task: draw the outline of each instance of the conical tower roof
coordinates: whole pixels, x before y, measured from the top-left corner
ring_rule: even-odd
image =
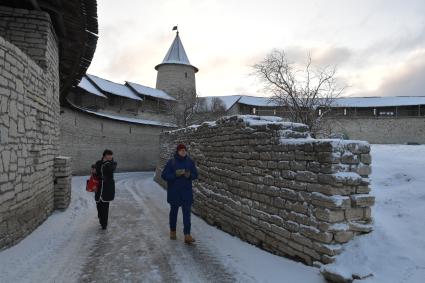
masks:
[[[190,63],[186,53],[179,35],[179,33],[177,30],[176,36],[166,55],[161,63],[156,66],[155,69],[158,70],[158,67],[165,64],[176,64],[187,65],[193,67],[195,70],[195,72],[198,72],[198,68],[197,68]]]

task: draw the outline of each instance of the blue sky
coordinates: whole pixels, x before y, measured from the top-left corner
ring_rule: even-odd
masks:
[[[425,95],[425,0],[300,0],[296,1],[284,0],[219,0],[146,0],[142,1],[128,0],[100,0],[98,10],[100,32],[97,50],[89,72],[119,82],[128,80],[155,87],[156,73],[154,66],[162,61],[175,35],[171,30],[173,26],[178,24],[182,40],[191,63],[201,69],[197,75],[197,89],[200,96],[241,94],[254,95],[266,95],[258,81],[252,75],[252,65],[259,61],[274,48],[284,49],[292,61],[302,64],[309,52],[316,65],[337,65],[339,79],[350,87],[344,94],[348,96],[405,95]]]

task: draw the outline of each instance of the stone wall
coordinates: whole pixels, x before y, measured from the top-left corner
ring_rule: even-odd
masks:
[[[371,143],[384,144],[405,144],[410,142],[422,144],[425,144],[425,117],[403,117],[393,118],[389,117],[381,118],[347,118],[339,117],[336,119],[328,119],[327,126],[329,128],[336,133],[344,133],[351,139],[365,140]]]
[[[39,11],[29,11],[0,7],[0,158],[0,249],[15,243],[27,235],[46,219],[53,209],[53,171],[54,157],[58,155],[59,113],[59,82],[58,49],[56,38],[47,13]]]
[[[200,126],[163,133],[160,138],[160,161],[157,168],[155,179],[162,184],[159,176],[165,163],[171,156],[177,143],[182,142],[187,144],[191,156],[196,161],[199,172],[199,179],[194,186],[195,199],[193,211],[209,223],[222,229],[227,232],[273,253],[300,260],[308,264],[315,262],[327,263],[332,262],[335,255],[341,252],[342,244],[348,242],[357,234],[371,231],[371,207],[374,203],[374,197],[369,194],[369,179],[371,159],[368,142],[335,140],[318,140],[310,138],[305,125],[285,122],[276,117],[240,116],[224,117],[213,123],[204,123]]]
[[[54,208],[62,210],[68,208],[71,198],[72,169],[72,163],[70,157],[59,156],[54,159]]]
[[[144,125],[124,122],[107,119],[68,108],[63,108],[60,118],[60,150],[61,154],[72,157],[72,169],[74,174],[81,175],[89,175],[90,171],[91,165],[101,158],[102,153],[104,149],[111,149],[114,153],[114,157],[118,164],[117,171],[139,171],[154,170],[157,163],[159,154],[158,149],[159,136],[161,132],[169,129],[164,127]]]

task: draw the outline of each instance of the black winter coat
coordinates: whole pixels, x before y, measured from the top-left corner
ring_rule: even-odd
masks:
[[[96,202],[102,201],[103,202],[109,202],[114,200],[115,194],[115,189],[114,172],[116,168],[117,164],[115,161],[108,161],[98,160],[95,166],[97,175],[100,179],[100,184],[98,189],[95,194],[95,198]]]

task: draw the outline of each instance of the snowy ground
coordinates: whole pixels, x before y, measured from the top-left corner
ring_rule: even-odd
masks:
[[[110,226],[106,232],[99,229],[92,195],[84,191],[85,177],[73,177],[72,205],[64,212],[56,212],[32,234],[15,246],[0,253],[0,282],[291,282],[324,282],[318,270],[262,251],[204,223],[200,218],[193,217],[193,232],[199,243],[194,247],[187,247],[180,241],[169,241],[167,227],[168,209],[165,199],[165,191],[152,181],[153,173],[117,173],[117,196],[110,209]],[[372,185],[376,201],[373,211],[375,222],[375,232],[358,237],[347,245],[335,264],[327,266],[348,276],[352,274],[366,275],[373,272],[366,282],[424,282],[425,274],[425,163],[425,146],[373,145],[372,150],[373,162]]]
[[[376,197],[376,203],[372,211],[375,220],[374,231],[370,234],[358,237],[346,245],[345,250],[337,259],[335,263],[325,268],[338,271],[346,277],[356,274],[363,276],[371,274],[374,276],[360,282],[383,282],[390,283],[415,282],[420,283],[425,282],[425,146],[389,145],[372,145],[372,192]]]
[[[99,229],[94,202],[91,194],[85,192],[84,184],[86,177],[73,177],[72,205],[64,212],[56,212],[33,233],[17,245],[0,253],[0,282],[292,282],[324,282],[317,268],[308,267],[302,264],[270,254],[210,226],[195,216],[192,218],[193,234],[197,239],[197,246],[189,247],[183,244],[181,234],[178,241],[169,241],[168,236],[168,208],[165,191],[152,181],[153,173],[125,173],[116,175],[117,185],[117,196],[110,209],[110,224],[106,232]],[[181,217],[178,222],[181,228]]]

